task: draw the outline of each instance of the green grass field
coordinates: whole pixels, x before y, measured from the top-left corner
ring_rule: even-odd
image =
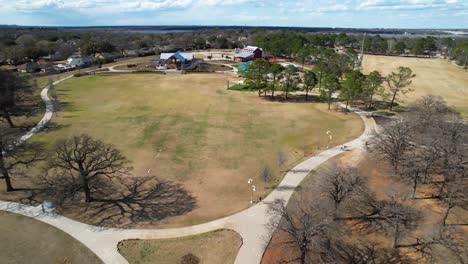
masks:
[[[55,129],[47,129],[35,136],[33,140],[46,142],[50,145],[58,139],[81,133],[87,133],[106,142],[112,143],[128,157],[137,176],[147,175],[149,168],[152,175],[181,183],[196,197],[198,207],[187,215],[171,218],[161,222],[161,226],[176,226],[200,223],[237,212],[249,206],[250,190],[246,180],[253,177],[258,188],[255,199],[266,196],[284,175],[284,171],[305,158],[325,148],[328,141],[326,130],[333,131],[335,145],[354,139],[363,131],[363,124],[358,116],[326,110],[326,104],[300,102],[296,103],[272,102],[259,97],[254,93],[244,93],[226,90],[226,81],[236,79],[217,74],[197,74],[170,76],[150,74],[128,74],[124,75],[100,75],[75,78],[57,85],[58,95],[63,106],[51,125]],[[271,173],[269,182],[261,181],[261,173],[266,166]],[[277,165],[278,156],[284,156],[287,160],[281,168]]]
[[[93,252],[76,240],[67,234],[53,227],[39,221],[16,214],[0,211],[0,263],[5,263],[18,264],[22,263],[39,264],[47,263],[54,264],[78,264],[85,263],[93,264],[102,263],[98,257]]]
[[[393,71],[396,71],[399,66],[410,67],[416,75],[411,86],[415,91],[401,96],[403,105],[408,105],[426,95],[434,95],[443,97],[448,103],[462,113],[465,117],[468,116],[468,71],[460,69],[452,65],[446,60],[433,59],[411,58],[383,56],[379,56],[365,55],[363,63],[364,72],[368,73],[374,70],[378,70],[384,77]]]
[[[128,260],[130,264],[148,264],[152,263],[165,264],[171,264],[178,263],[183,256],[187,254],[192,254],[200,259],[200,263],[207,264],[217,264],[221,263],[226,264],[234,263],[236,257],[239,249],[242,244],[242,239],[236,232],[228,230],[220,230],[199,235],[172,239],[158,240],[130,240],[124,241],[119,244],[119,252]]]

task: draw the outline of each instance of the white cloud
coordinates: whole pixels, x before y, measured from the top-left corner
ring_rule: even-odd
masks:
[[[454,7],[460,7],[464,4],[459,4],[459,0],[363,0],[359,5],[358,9],[379,10],[391,10],[428,9],[436,9]]]
[[[76,9],[81,10],[100,9],[100,11],[105,12],[109,10],[125,12],[133,11],[154,10],[169,8],[182,8],[190,6],[195,1],[191,0],[142,0],[138,1],[118,0],[77,0],[73,1],[67,0],[17,0],[13,2],[9,0],[2,0],[2,5],[11,6],[19,11],[30,12],[40,9],[54,8],[61,9]]]

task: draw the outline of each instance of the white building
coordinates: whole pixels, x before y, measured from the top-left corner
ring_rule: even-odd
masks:
[[[67,59],[67,64],[73,67],[82,67],[91,64],[95,61],[95,58],[92,56],[87,56],[83,57],[71,57]]]

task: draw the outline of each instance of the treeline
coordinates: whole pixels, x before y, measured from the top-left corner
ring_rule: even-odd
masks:
[[[325,47],[334,47],[341,46],[348,50],[359,50],[363,47],[365,53],[396,55],[402,54],[413,55],[422,55],[431,56],[434,52],[439,51],[448,53],[449,58],[460,60],[463,54],[468,54],[468,39],[435,38],[430,36],[422,38],[385,38],[379,35],[374,36],[352,35],[343,33],[337,34],[332,33],[316,34],[288,31],[277,31],[258,34],[255,38],[255,44],[262,48],[269,54],[276,56],[296,57],[313,56],[317,55],[317,49]]]
[[[285,30],[249,29],[224,29],[216,28],[204,29],[188,32],[157,34],[100,29],[25,28],[14,28],[4,27],[0,33],[0,63],[19,64],[31,59],[49,55],[58,61],[66,58],[81,48],[81,55],[88,55],[94,52],[107,52],[128,50],[149,49],[157,51],[194,50],[214,48],[219,49],[232,49],[254,44],[262,48],[269,54],[275,56],[284,56],[294,58],[313,58],[319,48],[329,48],[340,46],[350,50],[359,50],[364,42],[364,52],[380,54],[404,54],[427,55],[434,51],[447,50],[451,58],[462,61],[468,52],[467,50],[468,40],[444,38],[438,39],[432,37],[420,38],[384,38],[378,35],[365,37],[357,34],[313,33]]]

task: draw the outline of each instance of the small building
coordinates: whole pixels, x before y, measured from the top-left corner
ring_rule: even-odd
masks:
[[[247,46],[239,52],[234,55],[234,60],[237,62],[245,62],[254,60],[263,57],[263,51],[259,47],[251,46]]]
[[[39,63],[47,63],[52,61],[52,56],[50,55],[46,56],[39,57],[36,61]]]
[[[115,60],[123,57],[123,54],[119,52],[114,52],[110,53],[106,52],[102,52],[95,55],[95,58],[98,59],[103,60],[107,62],[111,62]]]
[[[82,57],[71,57],[67,59],[68,66],[69,65],[73,67],[81,67],[88,66],[95,62],[95,57],[91,56],[86,56]]]
[[[34,62],[29,62],[22,64],[17,67],[17,71],[25,73],[33,73],[39,71],[41,69],[38,63]]]
[[[50,62],[42,62],[44,63],[39,63],[39,64],[41,71],[49,74],[53,74],[61,72],[57,69],[56,65]]]
[[[166,66],[167,69],[173,68],[181,70],[187,69],[191,69],[192,67],[192,63],[194,59],[194,57],[192,53],[187,53],[179,52],[180,51],[173,53],[161,53],[159,60],[159,64]]]
[[[139,54],[138,50],[125,50],[123,53],[125,57],[138,57],[139,55]]]

